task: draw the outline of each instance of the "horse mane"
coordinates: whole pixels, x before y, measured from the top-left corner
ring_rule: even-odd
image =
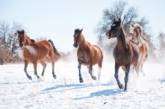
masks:
[[[133,30],[137,33],[137,34],[142,36],[143,32],[143,28],[139,23],[135,23],[131,25],[133,25]],[[137,28],[139,30],[139,34],[137,30]],[[135,30],[136,30],[137,31],[135,31]]]
[[[128,35],[126,31],[123,27],[122,25],[121,27],[121,31],[119,31],[123,33],[119,34],[121,37],[121,39],[123,43],[127,50],[128,47],[127,45],[127,41],[126,38],[127,40],[127,35]]]

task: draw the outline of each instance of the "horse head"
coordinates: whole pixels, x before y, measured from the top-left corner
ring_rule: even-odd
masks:
[[[135,40],[136,38],[138,44],[140,41],[141,43],[140,38],[143,34],[143,29],[141,25],[137,23],[132,23],[134,24],[130,24],[129,31],[130,35],[131,34],[133,39]]]
[[[113,21],[110,29],[106,34],[109,39],[112,38],[117,37],[117,35],[121,26],[121,19],[119,17],[118,19],[114,19]]]
[[[28,45],[34,44],[35,42],[35,40],[29,38],[26,34],[24,30],[20,30],[20,32],[18,29],[17,34],[18,34],[19,46],[22,47]]]
[[[78,47],[79,43],[80,43],[82,38],[81,39],[81,34],[83,30],[84,29],[75,29],[73,37],[74,37],[74,44],[73,45],[76,49]]]

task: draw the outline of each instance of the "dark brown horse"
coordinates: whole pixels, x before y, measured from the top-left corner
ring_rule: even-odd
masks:
[[[133,23],[135,24],[131,24],[130,27],[130,32],[132,39],[132,41],[138,45],[140,51],[139,51],[140,53],[138,66],[140,71],[144,73],[143,71],[143,67],[144,63],[146,60],[148,56],[149,50],[149,44],[146,38],[145,37],[145,36],[142,26],[137,23]]]
[[[132,43],[129,39],[127,35],[127,34],[123,28],[121,23],[121,19],[117,19],[119,20],[114,20],[111,26],[111,28],[107,33],[107,35],[109,39],[111,38],[115,38],[116,36],[117,40],[117,43],[114,49],[113,53],[115,61],[115,75],[114,75],[118,85],[121,90],[123,87],[123,86],[120,81],[118,77],[118,73],[119,69],[120,66],[124,66],[125,68],[125,85],[124,89],[126,92],[127,88],[127,85],[129,76],[130,68],[131,65],[136,66],[137,66],[138,62],[139,54],[139,50],[136,44]]]
[[[101,71],[102,66],[103,56],[102,50],[98,47],[98,46],[90,44],[89,42],[85,40],[84,35],[82,33],[82,29],[75,29],[74,34],[74,42],[73,46],[77,48],[78,47],[77,55],[79,66],[78,64],[79,74],[79,81],[82,82],[83,82],[83,79],[81,73],[81,66],[82,64],[88,66],[89,70],[89,74],[90,74],[92,79],[96,80],[96,77],[93,75],[92,70],[93,65],[98,64],[98,65]],[[100,73],[102,72],[99,72],[98,75],[98,80],[100,77]]]
[[[46,62],[48,61],[52,63],[52,73],[54,78],[56,78],[56,76],[54,70],[54,66],[55,62],[59,57],[60,55],[54,45],[52,41],[50,40],[46,40],[36,41],[28,37],[24,31],[25,30],[20,30],[22,31],[17,31],[18,35],[18,38],[20,47],[22,47],[23,51],[23,55],[25,66],[24,65],[24,70],[26,74],[26,75],[30,80],[32,79],[30,75],[29,75],[27,71],[27,67],[29,63],[32,63],[34,68],[34,73],[38,79],[39,77],[37,73],[37,63],[41,63],[43,67],[42,74],[42,76],[44,76],[44,72],[46,67]]]

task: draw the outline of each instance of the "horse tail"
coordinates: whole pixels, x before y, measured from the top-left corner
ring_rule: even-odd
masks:
[[[60,55],[60,54],[56,48],[52,40],[48,40],[48,41],[51,45],[53,48],[54,53],[58,55],[59,57]]]

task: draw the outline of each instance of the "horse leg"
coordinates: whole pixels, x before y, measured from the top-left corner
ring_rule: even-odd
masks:
[[[102,67],[102,63],[101,61],[98,65],[99,69],[98,76],[98,80],[100,80],[101,72]]]
[[[90,65],[89,68],[89,74],[90,74],[92,79],[95,80],[96,80],[96,78],[93,74],[92,72],[93,68],[92,70],[92,65]]]
[[[43,66],[42,75],[43,77],[44,75],[44,74],[47,64],[45,62],[41,62],[42,66]]]
[[[119,80],[118,76],[119,66],[116,62],[115,64],[115,75],[114,76],[117,82],[119,88],[122,89],[123,89],[123,86]]]
[[[130,66],[131,65],[127,65],[126,67],[125,78],[124,77],[125,82],[125,86],[124,91],[127,91],[127,85],[129,76]]]
[[[25,61],[24,71],[25,73],[28,78],[28,79],[32,80],[32,78],[28,73],[27,71],[28,63],[29,62]]]
[[[39,77],[37,73],[37,62],[34,62],[33,65],[34,69],[34,73],[39,80]]]
[[[83,81],[83,79],[81,73],[81,66],[80,62],[78,66],[79,72],[79,80],[81,84]]]
[[[54,69],[55,64],[53,60],[52,65],[52,74],[54,79],[56,79],[56,77]]]

